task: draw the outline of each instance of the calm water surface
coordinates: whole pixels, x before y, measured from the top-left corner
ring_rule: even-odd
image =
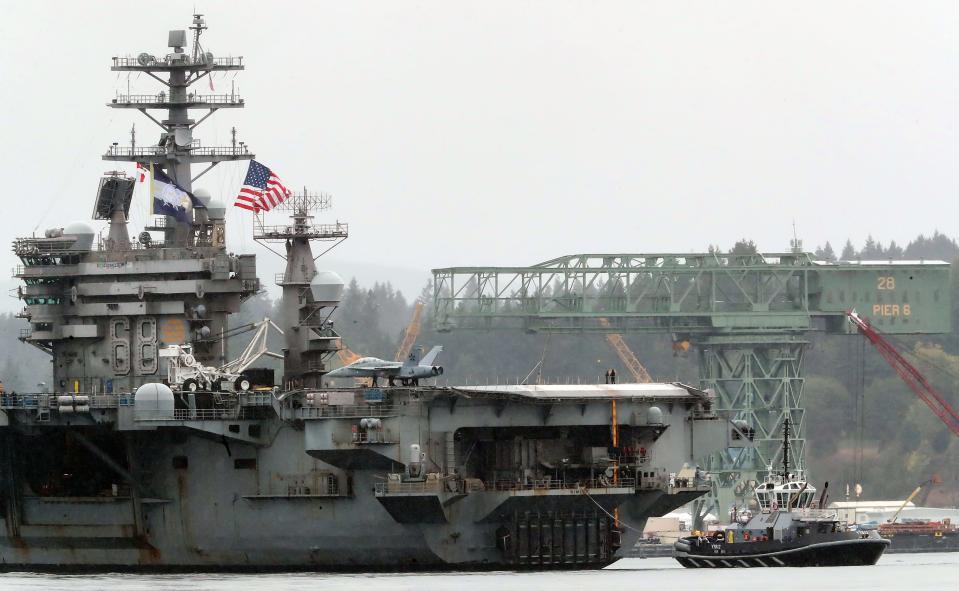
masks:
[[[743,591],[800,589],[805,591],[858,590],[881,591],[907,589],[911,591],[959,590],[959,553],[895,554],[884,556],[876,566],[864,567],[686,570],[669,558],[641,559],[624,559],[602,571],[580,571],[525,573],[495,572],[468,574],[313,574],[225,575],[221,574],[159,575],[108,574],[104,575],[57,575],[18,573],[0,574],[0,590],[120,591],[214,590],[219,591],[283,591],[288,590],[335,591],[420,591],[443,590],[468,591],[638,591],[646,589],[660,591]]]

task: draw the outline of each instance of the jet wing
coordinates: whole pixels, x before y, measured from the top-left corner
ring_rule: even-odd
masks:
[[[398,364],[390,364],[392,365],[368,366],[360,367],[351,369],[359,371],[368,371],[372,372],[381,371],[398,370],[401,366]]]

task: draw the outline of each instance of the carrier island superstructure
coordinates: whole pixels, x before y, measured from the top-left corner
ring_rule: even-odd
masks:
[[[694,460],[738,444],[732,424],[717,416],[711,394],[683,384],[368,388],[327,386],[323,377],[340,342],[330,320],[344,286],[335,274],[316,270],[312,242],[346,239],[346,224],[317,224],[313,215],[328,204],[325,197],[304,193],[287,202],[290,224],[258,225],[255,236],[287,259],[286,271],[275,280],[282,286],[282,314],[274,320],[283,332],[283,375],[252,367],[250,346],[238,362],[227,348],[230,315],[260,289],[254,255],[232,254],[226,247],[224,194],[214,197],[195,185],[209,167],[254,156],[244,144],[206,148],[192,134],[215,110],[245,106],[236,94],[199,94],[192,85],[216,72],[244,69],[241,57],[217,57],[200,47],[205,21],[198,14],[193,21],[190,52],[187,31],[170,31],[168,54],[113,58],[113,71],[144,73],[162,84],[156,94],[116,96],[108,106],[140,110],[163,129],[158,143],[110,147],[103,159],[157,167],[199,200],[186,222],[170,217],[155,219],[132,241],[126,225],[136,180],[118,172],[104,175],[96,193],[93,224],[77,222],[13,241],[27,328],[20,339],[50,354],[54,379],[45,392],[5,392],[0,400],[0,563],[4,568],[315,569],[602,566],[634,544],[648,515],[660,515],[708,491],[709,485]]]

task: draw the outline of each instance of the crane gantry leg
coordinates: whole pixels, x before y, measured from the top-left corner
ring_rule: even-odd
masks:
[[[798,335],[754,335],[716,336],[700,337],[693,341],[698,349],[701,387],[715,392],[717,409],[728,412],[731,419],[745,423],[755,447],[741,449],[731,448],[710,456],[706,461],[706,470],[713,475],[713,492],[698,502],[701,515],[711,511],[723,520],[733,504],[743,507],[752,496],[752,489],[763,480],[770,467],[782,463],[783,444],[781,436],[784,422],[788,417],[792,426],[789,464],[804,471],[804,424],[802,363],[807,342]]]

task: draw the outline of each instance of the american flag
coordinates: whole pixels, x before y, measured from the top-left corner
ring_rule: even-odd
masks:
[[[252,159],[250,163],[244,183],[237,196],[234,206],[255,212],[268,211],[285,200],[293,194],[287,189],[277,175],[264,165]]]
[[[147,175],[149,172],[149,167],[145,166],[138,162],[136,164],[137,173],[139,176],[139,182],[145,182]]]

